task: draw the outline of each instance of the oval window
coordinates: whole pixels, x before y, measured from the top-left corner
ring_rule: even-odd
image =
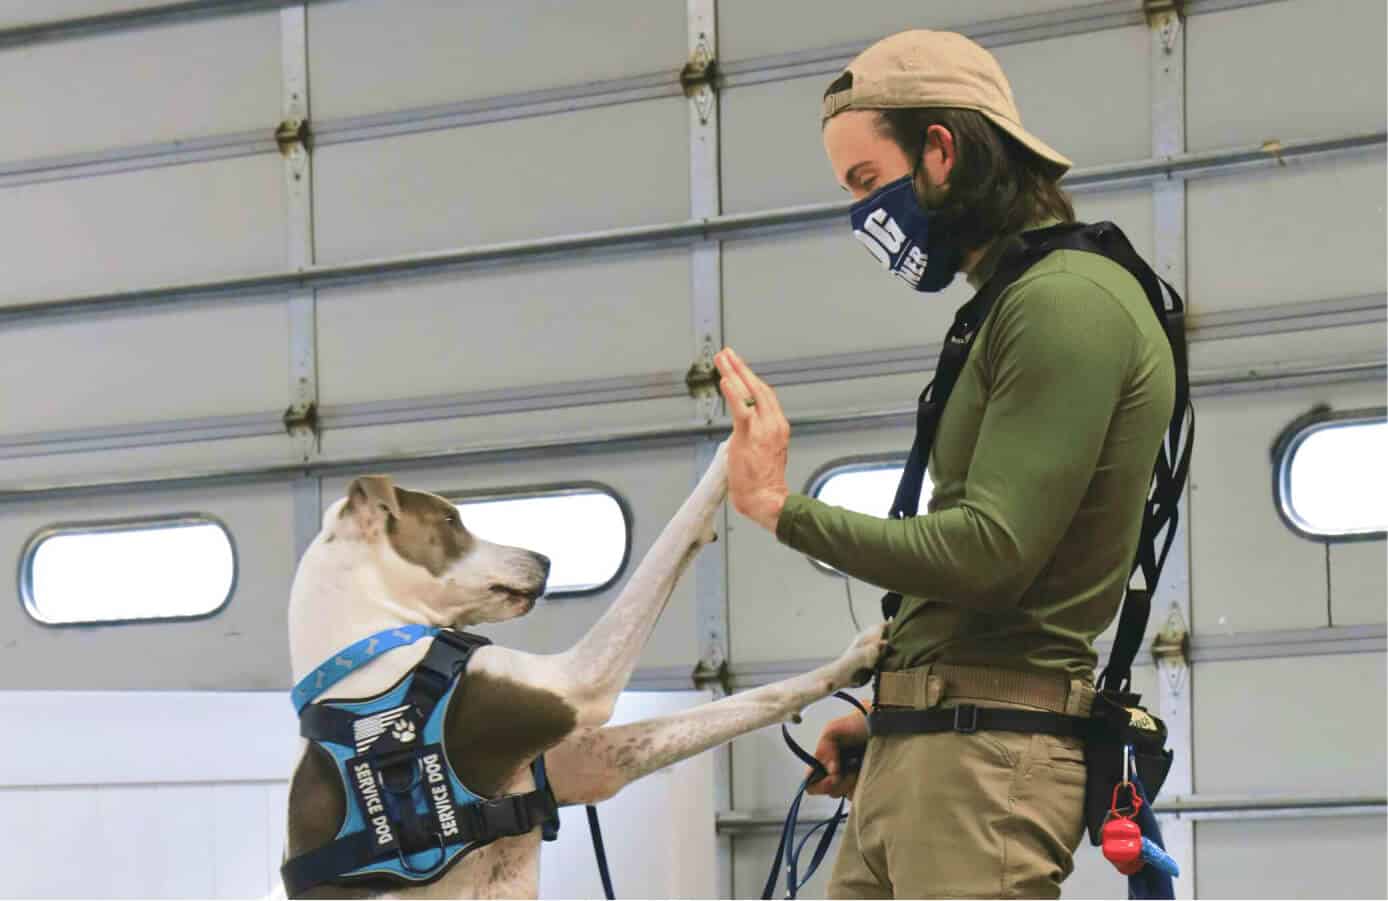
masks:
[[[1371,416],[1363,412],[1333,416],[1321,415],[1295,427],[1280,443],[1282,448],[1277,465],[1277,506],[1290,527],[1308,538],[1330,540],[1382,535],[1388,528],[1388,426],[1381,413]]]
[[[58,526],[42,531],[30,541],[21,562],[21,595],[27,612],[38,621],[50,625],[127,622],[209,616],[225,605],[234,590],[236,574],[235,552],[230,535],[222,524],[206,516],[188,516],[159,520]]]
[[[626,564],[630,542],[629,517],[615,495],[601,488],[566,488],[522,494],[450,498],[457,506],[466,529],[487,541],[533,550],[550,558],[552,564],[545,596],[584,594],[603,590],[614,582]]]
[[[899,458],[848,462],[830,465],[812,479],[806,493],[828,504],[873,516],[884,518],[889,514],[904,467],[904,462]],[[921,506],[924,510],[932,492],[932,486],[927,472],[922,489]],[[816,567],[839,575],[839,571],[817,560],[810,558]]]

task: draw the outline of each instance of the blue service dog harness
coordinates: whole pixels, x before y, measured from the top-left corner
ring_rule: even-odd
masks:
[[[491,642],[481,636],[433,627],[410,625],[373,634],[334,655],[297,684],[290,697],[300,717],[300,734],[333,757],[348,800],[344,821],[332,842],[288,860],[280,870],[288,897],[296,897],[319,885],[374,880],[417,885],[435,882],[468,853],[501,837],[526,834],[540,825],[545,841],[557,838],[559,814],[540,756],[531,764],[537,790],[488,800],[468,789],[449,765],[444,745],[444,721],[448,705],[463,677],[473,651]],[[431,637],[431,648],[417,666],[389,690],[365,700],[313,702],[328,688],[385,652]]]

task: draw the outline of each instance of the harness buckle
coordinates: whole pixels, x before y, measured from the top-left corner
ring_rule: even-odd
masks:
[[[515,795],[490,801],[483,802],[484,816],[493,827],[497,835],[522,835],[528,833],[533,827],[528,811]],[[497,815],[493,819],[492,814]]]
[[[954,709],[954,721],[953,725],[954,731],[963,734],[972,734],[978,730],[978,710],[975,704],[959,704]]]
[[[463,807],[477,840],[487,842],[499,837],[521,835],[528,833],[536,824],[532,821],[529,810],[515,795],[481,802]]]

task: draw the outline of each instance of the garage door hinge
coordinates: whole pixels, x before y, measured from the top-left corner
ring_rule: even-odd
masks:
[[[717,62],[714,57],[706,36],[701,34],[695,49],[681,71],[679,78],[685,96],[694,101],[702,124],[707,124],[712,112],[717,84]]]
[[[316,403],[311,402],[306,404],[295,404],[287,408],[283,415],[282,420],[288,433],[292,436],[306,432],[313,435],[318,435],[320,426],[317,407]]]
[[[1143,10],[1149,28],[1158,30],[1164,51],[1169,54],[1174,50],[1181,24],[1186,18],[1185,0],[1143,0]]]
[[[311,134],[307,119],[289,118],[280,123],[275,130],[274,138],[281,154],[285,156],[291,155],[299,146],[305,150],[310,150]]]
[[[1159,25],[1164,14],[1173,12],[1182,19],[1186,18],[1186,0],[1143,0],[1143,11],[1150,26]]]
[[[705,357],[698,360],[691,366],[686,375],[685,382],[691,397],[699,398],[716,392],[721,378],[710,357]]]
[[[691,679],[696,689],[703,689],[716,685],[722,692],[724,696],[731,695],[733,691],[732,676],[727,661],[720,662],[716,668],[710,666],[707,661],[700,661],[695,667],[691,675]]]
[[[1154,637],[1151,648],[1154,659],[1158,665],[1164,662],[1172,665],[1184,667],[1189,665],[1189,653],[1190,637],[1179,608],[1173,606],[1160,632]]]

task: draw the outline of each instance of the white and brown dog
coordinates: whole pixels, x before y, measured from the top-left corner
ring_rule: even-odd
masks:
[[[604,726],[681,574],[700,548],[715,538],[711,524],[726,494],[726,450],[723,446],[693,492],[659,536],[612,605],[582,639],[565,652],[544,656],[492,645],[476,650],[446,712],[444,744],[448,760],[466,787],[485,798],[534,790],[530,762],[542,754],[559,804],[593,803],[609,798],[629,782],[757,728],[795,718],[803,707],[847,685],[862,684],[884,647],[881,626],[863,632],[837,661],[803,675],[742,693],[676,715],[615,727]],[[410,624],[457,628],[512,619],[530,612],[544,589],[550,563],[537,553],[485,542],[467,532],[454,505],[435,495],[396,487],[387,477],[362,477],[325,513],[322,530],[302,558],[293,586],[289,614],[291,656],[296,683],[327,657],[375,632]],[[539,828],[529,834],[500,839],[469,853],[439,880],[429,885],[399,888],[395,893],[409,897],[534,898],[539,893]],[[289,798],[287,854],[292,857],[326,844],[336,836],[349,803],[334,761],[306,743],[293,776]],[[322,699],[376,696],[400,680],[424,655],[428,641],[393,650],[334,685]],[[337,886],[321,895],[360,898],[375,893],[362,886]]]

